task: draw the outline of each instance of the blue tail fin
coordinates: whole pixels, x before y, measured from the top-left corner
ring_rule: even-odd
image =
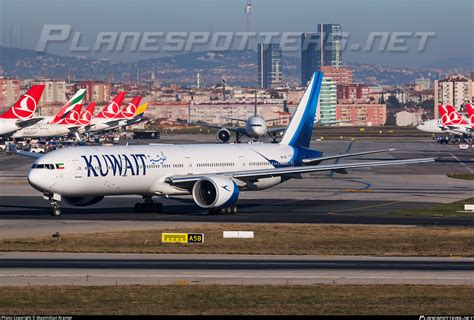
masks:
[[[323,76],[323,72],[315,72],[299,104],[281,141],[280,144],[288,145],[299,148],[309,148],[315,118]]]

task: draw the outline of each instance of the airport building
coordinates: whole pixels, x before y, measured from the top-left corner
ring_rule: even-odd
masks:
[[[337,94],[337,87],[335,81],[331,78],[324,76],[323,79],[320,94],[319,109],[318,107],[319,113],[319,119],[322,124],[336,121],[336,116]]]
[[[318,24],[317,31],[316,33],[303,33],[301,36],[301,85],[305,87],[315,71],[319,71],[324,66],[331,66],[335,68],[340,68],[342,65],[342,27],[338,24]]]
[[[259,87],[263,89],[273,89],[282,86],[282,53],[281,48],[279,44],[268,44],[258,43],[258,79]]]
[[[434,110],[435,118],[438,119],[438,104],[446,105],[447,104],[452,105],[459,110],[467,102],[472,100],[473,93],[473,89],[472,80],[465,76],[461,74],[456,74],[441,80],[434,80]]]

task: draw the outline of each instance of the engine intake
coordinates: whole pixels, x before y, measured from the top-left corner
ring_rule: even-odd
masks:
[[[203,208],[219,208],[233,205],[237,201],[239,194],[239,189],[235,182],[226,177],[216,176],[211,177],[203,177],[194,184],[192,191],[193,198],[197,205]]]
[[[87,206],[95,204],[103,200],[104,196],[87,196],[85,197],[63,197],[63,200],[70,205],[75,206]]]
[[[221,142],[225,143],[229,141],[231,136],[231,134],[229,130],[225,128],[221,128],[217,133],[216,137],[219,142]]]

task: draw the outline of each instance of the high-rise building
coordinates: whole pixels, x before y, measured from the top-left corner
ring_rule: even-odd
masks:
[[[456,74],[441,80],[434,80],[434,110],[435,118],[438,118],[438,104],[442,104],[444,105],[448,104],[453,106],[459,110],[461,106],[472,99],[473,91],[472,80],[468,78],[461,74]]]
[[[338,85],[345,85],[352,84],[352,70],[347,68],[338,68],[331,66],[321,66],[320,70],[324,73],[324,77],[329,77],[333,79],[337,86]]]
[[[66,94],[66,82],[62,80],[54,80],[48,79],[50,80],[36,80],[31,83],[33,85],[45,85],[44,91],[40,100],[40,104],[44,105],[45,104],[51,104],[64,103],[67,101]]]
[[[20,96],[21,91],[21,87],[20,80],[12,78],[8,78],[0,77],[0,111],[3,111],[4,108],[8,108],[18,100]]]
[[[280,87],[282,84],[282,53],[281,48],[279,44],[264,44],[260,43],[258,46],[258,83],[260,88],[266,89]]]
[[[77,82],[76,88],[77,90],[82,89],[86,89],[85,100],[91,102],[95,102],[99,104],[107,102],[110,100],[111,90],[111,84],[107,82],[90,80],[86,80],[88,81],[83,81]]]
[[[332,66],[339,69],[342,65],[342,27],[338,24],[318,24],[317,31],[316,33],[303,33],[301,36],[301,83],[304,87],[309,82],[313,73],[320,70],[322,66]]]
[[[318,107],[319,113],[319,120],[322,124],[330,122],[335,122],[336,120],[337,91],[337,87],[335,81],[331,78],[324,76],[323,79],[320,92],[319,109]]]

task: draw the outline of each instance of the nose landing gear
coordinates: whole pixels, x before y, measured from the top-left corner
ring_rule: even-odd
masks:
[[[49,200],[52,207],[52,216],[60,216],[61,214],[60,201],[61,203],[61,195],[54,193],[56,194],[44,194],[43,197],[45,200]]]

